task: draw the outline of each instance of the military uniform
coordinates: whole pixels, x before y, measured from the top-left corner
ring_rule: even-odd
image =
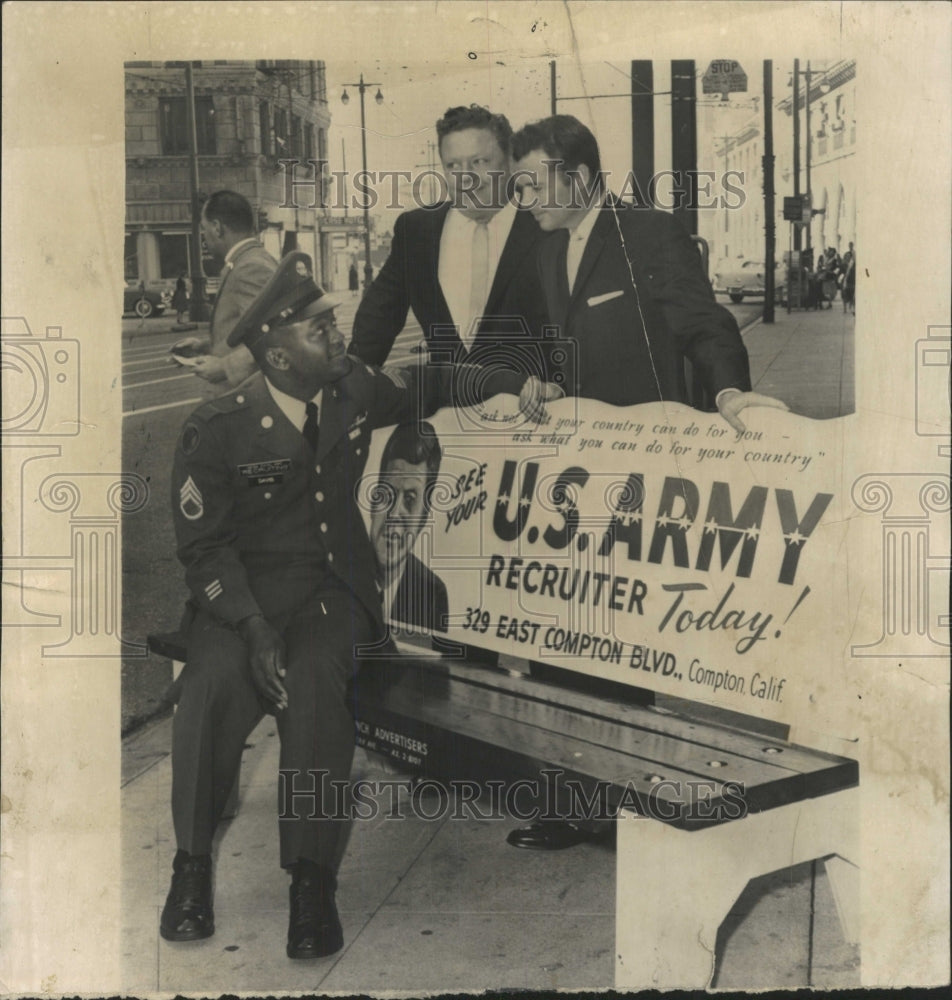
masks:
[[[341,823],[331,820],[307,821],[321,797],[312,798],[310,770],[326,770],[330,780],[347,781],[355,737],[348,703],[355,645],[377,642],[385,633],[374,554],[355,499],[355,489],[365,469],[371,431],[450,404],[459,370],[448,367],[397,372],[371,368],[354,359],[350,374],[324,387],[316,455],[277,405],[261,373],[226,395],[203,405],[187,420],[176,453],[171,490],[178,548],[197,613],[189,631],[187,666],[173,732],[173,814],[179,847],[191,854],[209,854],[214,830],[230,791],[246,737],[268,707],[254,688],[245,644],[235,629],[239,621],[259,612],[282,634],[287,648],[288,707],[276,716],[282,743],[281,770],[293,772],[293,789],[308,794],[286,803],[281,825],[281,865],[290,866],[301,856],[328,865],[335,863]],[[497,372],[480,390],[485,397],[500,391],[519,393],[523,377]]]

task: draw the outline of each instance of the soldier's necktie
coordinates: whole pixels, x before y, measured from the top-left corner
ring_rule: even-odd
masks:
[[[318,406],[312,401],[306,402],[306,418],[302,433],[308,445],[316,454],[318,446],[319,433],[318,420]]]

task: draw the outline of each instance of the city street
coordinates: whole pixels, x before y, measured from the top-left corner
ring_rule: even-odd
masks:
[[[169,361],[169,347],[185,334],[173,332],[174,315],[145,319],[123,319],[123,463],[126,470],[143,476],[152,491],[149,504],[123,522],[123,636],[140,643],[150,631],[167,631],[177,626],[187,594],[177,556],[169,508],[170,474],[175,445],[186,415],[202,400],[206,384]],[[853,316],[844,314],[838,300],[832,310],[788,313],[778,306],[775,323],[769,327],[759,321],[763,306],[759,299],[735,305],[718,296],[737,318],[750,356],[753,389],[783,399],[792,411],[816,419],[827,419],[853,411]],[[123,661],[122,724],[124,734],[164,709],[161,699],[171,679],[168,661],[153,657]],[[418,358],[411,350],[421,339],[420,327],[413,322],[398,338],[391,358],[395,363],[406,363]],[[338,322],[345,337],[349,337],[357,302],[346,293],[344,302],[338,309]]]

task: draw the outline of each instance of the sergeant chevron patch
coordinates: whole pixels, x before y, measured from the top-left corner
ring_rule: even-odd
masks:
[[[183,516],[190,520],[196,520],[202,517],[204,511],[202,494],[190,475],[180,489],[180,508]]]

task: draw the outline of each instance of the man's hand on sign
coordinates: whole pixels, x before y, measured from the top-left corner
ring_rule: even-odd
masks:
[[[550,418],[544,407],[545,402],[561,398],[565,395],[561,387],[553,383],[544,382],[536,376],[530,376],[526,381],[520,393],[519,402],[520,412],[524,414],[528,420],[542,424],[547,423]]]
[[[746,430],[746,426],[739,416],[740,412],[744,409],[751,406],[765,406],[788,411],[787,405],[782,401],[776,398],[753,392],[745,392],[735,389],[727,389],[718,394],[717,401],[717,409],[721,415],[737,433],[742,433]]]

